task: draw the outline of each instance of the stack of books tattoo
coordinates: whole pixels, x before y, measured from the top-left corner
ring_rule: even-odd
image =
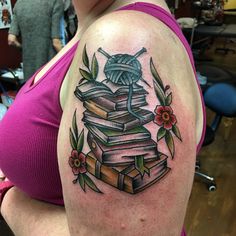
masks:
[[[151,139],[151,134],[143,125],[153,121],[155,115],[150,111],[141,108],[147,104],[146,97],[147,93],[143,87],[137,84],[132,84],[132,94],[131,107],[133,114],[130,113],[128,108],[129,86],[115,84],[108,80],[100,82],[95,81],[87,81],[78,85],[75,91],[75,95],[83,104],[86,109],[83,115],[83,121],[88,131],[87,141],[91,150],[87,155],[86,160],[88,172],[97,178],[112,186],[129,193],[136,193],[141,191],[153,184],[163,177],[169,170],[167,166],[167,156],[158,152],[157,143]]]

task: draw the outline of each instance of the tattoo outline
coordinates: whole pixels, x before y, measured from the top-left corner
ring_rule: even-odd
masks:
[[[72,182],[75,183],[79,182],[82,189],[85,191],[85,186],[84,182],[89,178],[92,182],[92,186],[87,183],[90,188],[97,192],[101,192],[96,186],[88,174],[92,175],[98,179],[120,190],[133,194],[140,192],[157,182],[167,174],[170,170],[167,163],[168,157],[157,149],[157,144],[163,137],[173,160],[175,148],[174,146],[173,133],[181,142],[182,140],[177,124],[177,120],[170,105],[172,102],[172,93],[169,92],[170,86],[168,85],[164,87],[163,83],[158,74],[153,63],[152,58],[150,60],[150,68],[153,79],[154,90],[160,103],[153,112],[142,108],[147,105],[146,97],[148,92],[140,85],[136,82],[141,81],[150,86],[142,77],[142,72],[141,63],[136,59],[147,50],[144,48],[138,51],[135,55],[123,54],[110,55],[101,48],[97,50],[108,59],[104,67],[105,80],[101,82],[96,81],[99,67],[95,52],[93,55],[92,61],[90,65],[88,56],[85,45],[82,58],[86,70],[79,68],[80,73],[82,77],[73,94],[82,102],[85,109],[82,120],[88,131],[87,140],[90,150],[87,154],[82,153],[84,138],[84,131],[83,129],[78,137],[78,131],[75,112],[73,117],[72,126],[70,130],[70,142],[73,150],[75,150],[75,142],[79,148],[75,156],[79,162],[82,171],[74,171],[73,166],[69,161],[72,171],[75,175],[79,172],[77,179]],[[157,141],[152,140],[150,132],[143,125],[153,122],[160,127],[157,133]],[[81,181],[81,175],[86,177]],[[70,161],[73,156],[71,153]]]

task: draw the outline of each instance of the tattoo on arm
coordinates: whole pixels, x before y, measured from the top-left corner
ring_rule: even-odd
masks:
[[[97,51],[107,58],[103,73],[106,78],[104,81],[97,81],[99,66],[95,52],[90,63],[85,45],[82,58],[84,67],[79,69],[82,78],[79,83],[74,92],[76,98],[82,102],[85,109],[83,116],[83,121],[85,126],[88,131],[87,140],[90,150],[87,154],[83,152],[84,138],[84,129],[80,133],[78,130],[75,111],[73,116],[72,125],[70,129],[70,142],[72,150],[69,160],[69,164],[75,177],[74,184],[79,183],[84,192],[87,187],[98,193],[102,193],[91,178],[93,176],[102,181],[122,191],[133,194],[140,192],[157,182],[167,174],[170,170],[168,166],[168,156],[160,152],[158,149],[157,143],[163,138],[169,150],[171,159],[175,157],[175,145],[174,136],[182,141],[181,135],[177,125],[177,120],[171,107],[172,101],[172,93],[169,85],[164,85],[154,65],[152,58],[150,60],[150,69],[153,79],[153,85],[159,104],[157,104],[155,110],[152,111],[142,108],[148,105],[146,98],[148,93],[141,84],[144,83],[151,87],[142,76],[142,66],[138,59],[147,50],[143,48],[134,55],[124,54],[119,54],[111,55],[101,48]],[[151,134],[145,126],[153,121],[159,127],[156,140],[151,139]]]

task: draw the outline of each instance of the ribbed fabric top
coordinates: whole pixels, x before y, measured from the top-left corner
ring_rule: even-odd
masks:
[[[8,178],[19,188],[34,198],[56,204],[63,205],[63,197],[58,165],[57,158],[57,138],[62,112],[59,101],[60,88],[66,73],[70,65],[77,47],[77,43],[57,62],[51,68],[40,80],[33,84],[35,75],[25,84],[19,92],[13,104],[8,111],[6,115],[0,123],[0,167]]]
[[[67,53],[56,62],[40,80],[33,84],[35,75],[25,84],[18,94],[14,103],[10,108],[3,120],[0,123],[0,167],[9,179],[19,188],[33,198],[60,205],[64,204],[61,184],[57,160],[57,138],[62,112],[59,100],[60,89],[66,73],[74,56],[77,47],[76,43]],[[173,30],[183,43],[189,55],[194,70],[194,64],[191,51],[178,25],[172,16],[161,8],[152,4],[138,2],[140,3],[131,4],[118,10],[134,10],[143,12],[151,15],[160,20]],[[197,149],[199,150],[202,140]]]

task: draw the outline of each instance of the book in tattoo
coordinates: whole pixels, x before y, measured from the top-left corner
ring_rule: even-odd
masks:
[[[105,96],[110,96],[115,95],[113,96],[127,95],[128,89],[129,91],[129,86],[123,86],[115,85],[110,82],[106,80],[102,81],[104,82],[91,81],[80,84],[76,87],[74,94],[79,100],[84,101],[95,98]],[[133,87],[133,92],[134,94],[143,95],[148,93],[141,87],[143,86],[135,85]]]
[[[94,152],[87,153],[87,169],[92,175],[106,183],[112,186],[128,193],[135,194],[142,191],[157,182],[162,178],[169,172],[170,168],[167,167],[167,156],[161,154],[159,160],[151,161],[145,164],[150,171],[149,175],[141,176],[139,172],[135,167],[135,165],[119,166],[114,166],[110,167],[106,165],[101,164],[97,159],[93,153]]]
[[[128,114],[130,113],[127,110],[119,111],[110,110],[105,107],[101,107],[96,104],[98,103],[91,101],[93,100],[88,100],[83,103],[84,107],[89,111],[93,113],[93,114],[105,119],[109,119],[107,120],[119,118]],[[137,112],[139,109],[137,108],[136,109],[132,109]]]
[[[91,99],[91,101],[95,103],[98,107],[107,109],[111,111],[119,111],[126,110],[127,108],[127,97],[126,99],[124,98],[128,96],[101,96],[94,99]],[[147,104],[145,97],[145,95],[141,95],[137,94],[136,95],[132,100],[131,105],[132,108],[136,108],[144,106],[148,105]]]
[[[108,146],[112,145],[121,144],[133,143],[133,142],[149,140],[151,138],[151,134],[150,133],[147,129],[142,126],[138,126],[132,129],[125,131],[126,132],[121,131],[117,131],[110,129],[98,127],[99,126],[85,124],[85,125],[90,132],[103,143]]]
[[[86,109],[95,115],[96,115],[104,119],[113,119],[121,117],[128,114],[130,113],[126,110],[122,111],[111,111],[108,109],[104,107],[100,107],[94,102],[90,101],[85,101],[83,104]],[[133,109],[136,111],[139,109]]]
[[[90,132],[88,134],[87,140],[90,148],[96,157],[98,161],[104,164],[111,166],[117,166],[131,164],[135,165],[135,157],[138,156],[143,156],[146,162],[152,161],[155,160],[159,160],[159,154],[160,154],[157,150],[157,145],[153,140],[149,139],[141,141],[138,141],[134,140],[134,142],[107,146],[98,139]]]
[[[98,127],[112,129],[110,130],[126,131],[145,124],[148,123],[154,119],[154,114],[148,110],[140,109],[135,112],[144,118],[143,120],[138,119],[138,118],[133,116],[128,113],[120,117],[111,118],[109,119],[105,119],[94,112],[94,113],[87,111],[84,112],[83,121],[84,122],[92,126],[96,126]]]

